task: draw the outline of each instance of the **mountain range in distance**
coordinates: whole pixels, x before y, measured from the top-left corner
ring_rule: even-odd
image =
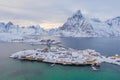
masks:
[[[71,37],[119,37],[120,35],[120,18],[119,16],[112,19],[106,20],[107,21],[102,21],[98,19],[94,18],[90,18],[86,17],[82,14],[80,10],[77,11],[77,12],[67,19],[67,20],[61,27],[54,29],[48,30],[50,31],[46,30],[45,30],[38,25],[37,26],[21,27],[19,25],[15,25],[11,22],[6,23],[8,24],[2,23],[0,23],[0,33],[7,33],[19,35],[45,35],[43,34],[52,35],[60,36]]]

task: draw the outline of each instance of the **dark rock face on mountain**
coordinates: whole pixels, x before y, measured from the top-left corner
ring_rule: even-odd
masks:
[[[83,16],[80,10],[78,10],[72,17],[68,18],[66,22],[64,23],[62,27],[58,28],[56,34],[61,36],[65,36],[80,37],[116,37],[120,36],[120,17],[115,17],[117,18],[110,19],[106,21],[101,21],[98,19],[94,18],[90,18],[84,17],[84,14]]]
[[[81,32],[81,31],[89,34],[93,33],[93,28],[91,24],[87,21],[81,13],[80,9],[79,11],[78,11],[71,17],[67,19],[67,23],[66,21],[65,24],[59,29],[62,30],[74,32]]]

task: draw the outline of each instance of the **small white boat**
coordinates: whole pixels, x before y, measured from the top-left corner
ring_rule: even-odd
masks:
[[[55,66],[55,64],[51,64],[51,66]]]
[[[96,67],[92,66],[92,70],[96,71],[97,70],[98,70]]]

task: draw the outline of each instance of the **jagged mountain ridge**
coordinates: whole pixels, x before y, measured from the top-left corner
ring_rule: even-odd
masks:
[[[78,31],[80,31],[78,30],[83,31],[87,33],[92,33],[93,28],[91,24],[87,22],[87,21],[81,13],[79,9],[79,11],[77,13],[72,16],[73,17],[68,18],[67,22],[64,24],[63,25],[60,29],[62,30],[66,30],[73,31],[74,30]]]
[[[45,30],[39,26],[35,26],[23,27],[18,26],[20,25],[15,25],[11,22],[6,23],[8,24],[2,23],[0,23],[0,33],[5,33],[24,35],[42,35],[46,34],[51,35],[64,36],[71,37],[69,36],[74,37],[116,37],[120,36],[120,18],[119,16],[115,18],[104,21],[100,21],[99,19],[93,18],[88,18],[83,15],[79,9],[74,15],[73,13],[73,16],[68,18],[66,22],[60,27],[55,29],[51,29],[50,31]]]
[[[108,20],[103,22],[103,21],[98,20],[100,19],[88,18],[87,18],[83,16],[80,10],[78,10],[72,17],[68,18],[66,22],[64,23],[62,27],[60,27],[57,31],[59,32],[56,32],[56,34],[62,36],[60,35],[65,36],[80,37],[115,37],[120,36],[120,17],[118,17],[111,19]]]
[[[35,35],[46,34],[46,31],[38,25],[34,26],[35,25],[26,27],[20,27],[19,25],[15,25],[11,22],[6,23],[8,24],[2,23],[0,23],[0,33],[9,33],[19,35],[17,34],[21,35],[19,34],[24,35]]]

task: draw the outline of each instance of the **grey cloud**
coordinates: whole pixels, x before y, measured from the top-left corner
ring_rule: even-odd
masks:
[[[19,19],[24,21],[25,20],[31,21],[39,23],[57,23],[64,23],[68,17],[72,15],[76,10],[80,9],[84,15],[91,17],[96,17],[100,18],[104,20],[109,18],[118,16],[120,15],[119,6],[120,1],[118,0],[0,0],[0,19],[14,19],[19,20]]]

